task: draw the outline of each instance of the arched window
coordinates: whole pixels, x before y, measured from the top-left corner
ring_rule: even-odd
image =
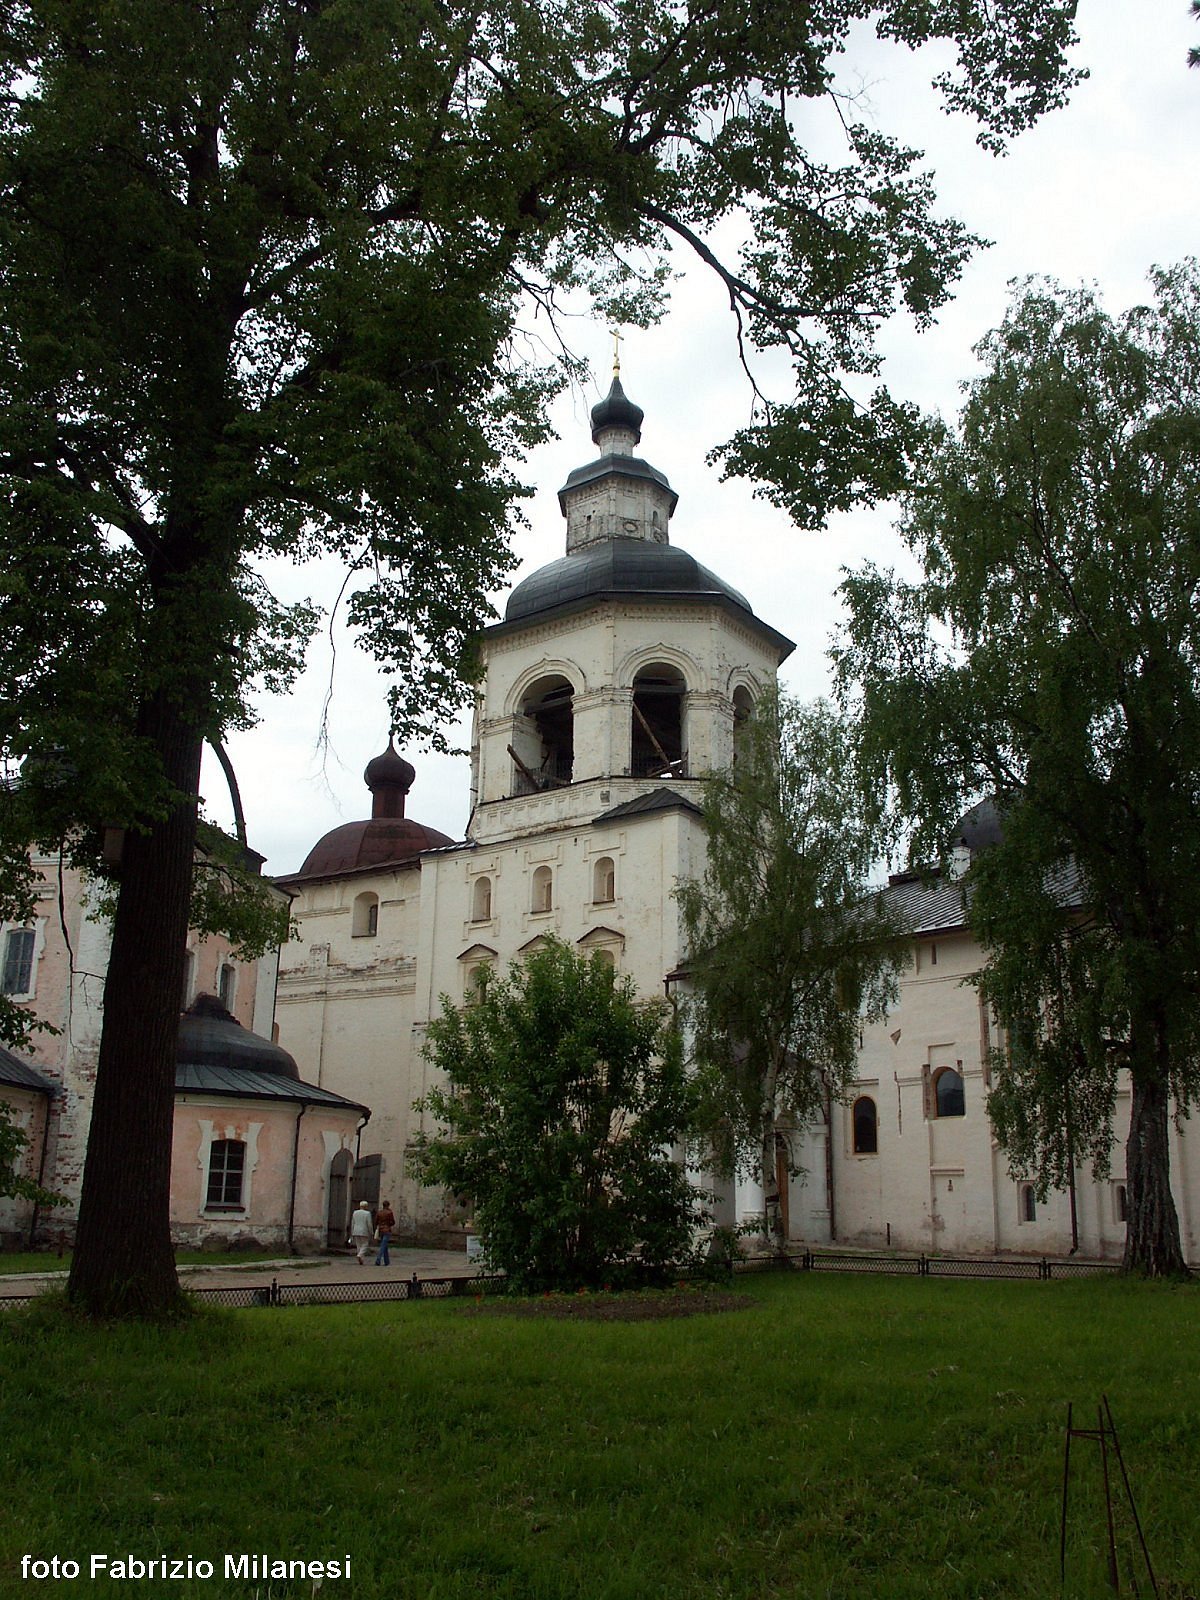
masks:
[[[482,875],[475,878],[472,893],[472,921],[481,922],[490,920],[492,912],[492,888],[490,876]]]
[[[245,1155],[245,1143],[238,1140],[215,1140],[210,1148],[206,1203],[208,1208],[241,1208],[242,1202]]]
[[[231,963],[222,963],[219,969],[218,986],[218,996],[222,1005],[229,1011],[233,1010],[236,993],[236,969]]]
[[[550,867],[542,865],[535,868],[533,876],[531,910],[535,913],[550,912],[553,908],[553,875]]]
[[[749,691],[743,686],[739,686],[733,693],[734,722],[733,729],[733,761],[735,768],[739,761],[745,744],[747,725],[753,709],[753,702]]]
[[[570,784],[573,773],[573,687],[562,675],[551,675],[536,682],[525,694],[515,721],[513,742],[510,749],[514,764],[514,793],[527,794]]]
[[[854,1102],[852,1111],[853,1133],[853,1148],[855,1154],[876,1154],[878,1146],[877,1108],[874,1100],[869,1097],[861,1097]]]
[[[1125,1223],[1128,1219],[1127,1185],[1118,1182],[1114,1187],[1113,1195],[1115,1219],[1120,1223]]]
[[[1021,1184],[1019,1191],[1019,1215],[1022,1222],[1036,1222],[1036,1197],[1032,1184]]]
[[[599,904],[612,903],[615,899],[615,863],[611,857],[601,856],[595,861],[593,871],[593,902]]]
[[[633,680],[630,774],[634,777],[687,777],[687,765],[683,745],[683,707],[687,684],[677,668],[666,664],[655,664],[640,669]]]
[[[364,891],[355,898],[352,915],[352,937],[373,937],[377,935],[378,927],[379,900],[376,894]]]
[[[965,1115],[965,1100],[963,1078],[954,1068],[945,1067],[937,1073],[934,1080],[935,1112],[937,1118],[961,1117]]]
[[[464,968],[464,1003],[468,1006],[478,1005],[485,988],[493,965],[490,961],[480,960]]]

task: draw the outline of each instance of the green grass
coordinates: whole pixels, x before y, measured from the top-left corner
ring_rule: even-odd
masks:
[[[9,1463],[0,1536],[2,1594],[60,1592],[18,1582],[20,1553],[85,1559],[92,1552],[209,1557],[217,1577],[159,1585],[80,1580],[79,1593],[275,1600],[313,1594],[311,1582],[223,1580],[221,1557],[247,1550],[306,1560],[352,1556],[352,1584],[326,1580],[318,1600],[500,1600],[766,1600],[787,1596],[1041,1600],[1058,1594],[1058,1535],[1066,1403],[1092,1414],[1102,1392],[1109,1394],[1164,1597],[1200,1593],[1200,1291],[1118,1281],[980,1284],[796,1275],[738,1281],[756,1302],[746,1311],[637,1324],[506,1317],[466,1301],[207,1314],[185,1328],[114,1327],[85,1333],[45,1307],[0,1318],[0,1369]],[[1103,1515],[1097,1447],[1077,1443],[1067,1597],[1107,1596],[1100,1559]]]
[[[34,1252],[24,1251],[0,1252],[0,1276],[12,1274],[38,1273],[42,1274],[70,1270],[73,1253],[68,1250],[60,1254],[50,1251]],[[284,1258],[287,1253],[284,1248],[230,1251],[176,1250],[175,1259],[178,1265],[202,1265],[223,1267]],[[294,1264],[305,1264],[302,1259]]]

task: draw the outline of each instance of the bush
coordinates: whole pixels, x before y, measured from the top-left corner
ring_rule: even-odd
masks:
[[[662,1005],[638,1003],[630,979],[619,980],[601,957],[583,958],[553,939],[504,979],[483,973],[476,1001],[460,1011],[443,995],[443,1014],[429,1025],[425,1054],[448,1080],[417,1104],[444,1125],[438,1135],[424,1143],[417,1159],[423,1180],[471,1199],[489,1265],[506,1273],[515,1289],[532,1290],[666,1280],[688,1259],[701,1196],[669,1152],[687,1136],[693,1109],[679,1038]]]

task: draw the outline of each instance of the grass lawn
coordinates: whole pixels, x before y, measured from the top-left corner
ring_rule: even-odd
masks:
[[[738,1280],[750,1309],[638,1323],[514,1316],[468,1301],[207,1314],[183,1329],[117,1327],[84,1334],[39,1308],[0,1317],[0,1379],[9,1467],[0,1530],[0,1594],[266,1599],[455,1600],[481,1596],[520,1600],[729,1600],[1055,1596],[1066,1403],[1091,1422],[1102,1391],[1110,1398],[1163,1597],[1200,1594],[1200,1289],[1109,1281],[975,1284],[799,1274]],[[1076,1444],[1067,1596],[1104,1596],[1099,1450]],[[215,1576],[163,1583],[87,1579],[89,1555],[211,1559]],[[224,1578],[224,1555],[247,1552],[303,1561],[351,1558],[351,1579]],[[20,1582],[20,1555],[80,1560],[83,1576],[72,1586]]]

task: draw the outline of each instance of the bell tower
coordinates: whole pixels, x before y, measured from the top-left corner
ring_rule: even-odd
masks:
[[[650,795],[665,785],[698,798],[698,781],[732,762],[735,723],[773,678],[793,643],[756,617],[744,596],[669,540],[669,526],[679,499],[664,473],[636,453],[645,413],[626,395],[616,368],[609,392],[591,411],[591,437],[600,454],[570,473],[557,498],[566,525],[565,554],[516,585],[502,621],[482,635],[484,673],[472,737],[472,837],[479,841],[549,827],[586,822],[607,807]]]

